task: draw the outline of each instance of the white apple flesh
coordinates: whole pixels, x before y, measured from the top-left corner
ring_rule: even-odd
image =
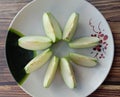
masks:
[[[97,59],[95,58],[89,57],[82,55],[74,53],[70,53],[70,59],[76,64],[87,67],[93,67],[97,65]]]
[[[72,13],[65,26],[63,33],[63,40],[68,41],[70,41],[74,34],[76,30],[78,23],[79,18],[79,14],[77,13]]]
[[[51,39],[52,39],[53,42],[57,42],[55,41],[62,39],[62,31],[60,26],[58,22],[54,16],[50,13],[48,12],[49,13],[44,13],[43,16],[43,24],[46,35]]]
[[[24,36],[26,37],[21,37],[18,41],[19,46],[25,49],[30,50],[42,50],[47,48],[51,46],[52,44],[52,42],[50,38],[43,36]]]
[[[49,49],[46,50],[34,58],[26,65],[24,69],[25,69],[26,73],[28,73],[28,74],[38,69],[44,65],[50,58],[52,55],[52,51]]]
[[[73,48],[88,48],[96,46],[99,44],[100,39],[96,37],[82,37],[84,38],[80,38],[70,43],[69,44],[70,47]]]
[[[55,76],[59,62],[59,58],[55,56],[51,59],[51,61],[48,67],[44,80],[43,86],[46,88],[48,88],[51,84]]]
[[[60,63],[60,69],[62,77],[66,85],[71,89],[75,88],[76,86],[76,81],[75,77],[72,66],[71,65],[66,58],[61,58]]]

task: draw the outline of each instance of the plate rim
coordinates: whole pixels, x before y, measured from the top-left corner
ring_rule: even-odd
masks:
[[[112,55],[113,55],[112,58],[111,62],[110,67],[104,78],[100,84],[98,85],[97,86],[93,91],[92,89],[92,93],[91,91],[87,96],[88,96],[95,92],[103,83],[106,79],[109,74],[113,64],[114,60],[115,48],[114,39],[111,28],[109,24],[104,16],[100,11],[100,10],[95,7],[94,5],[89,2],[85,0],[86,1],[83,0],[83,1],[89,3],[95,10],[96,8],[96,10],[103,18],[106,23],[106,25],[107,25],[109,30],[110,30],[111,33],[110,33],[112,37],[111,36],[112,40],[112,45],[113,43],[112,48],[113,46]],[[19,11],[17,13],[11,22],[8,28],[8,32],[10,30],[9,29],[13,26],[11,25],[13,24],[15,20],[22,11],[26,8],[33,4],[33,3],[38,1],[39,0],[35,0],[31,1],[27,4]],[[31,96],[33,95],[30,93],[21,86],[23,85],[18,84],[18,83],[13,76],[9,67],[7,59],[6,46],[6,40],[5,43],[5,52],[4,50],[5,54],[6,63],[13,78],[19,87],[26,93]],[[8,35],[8,34],[7,32],[7,37]],[[6,39],[7,41],[7,38]]]

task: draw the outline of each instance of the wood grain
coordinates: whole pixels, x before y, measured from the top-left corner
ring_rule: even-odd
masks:
[[[109,75],[108,76],[102,85],[93,93],[88,97],[120,97],[120,0],[87,0],[91,3],[96,6],[105,17],[110,25],[114,37],[115,43],[115,56],[112,68]],[[0,0],[0,97],[31,97],[27,94],[21,89],[17,85],[15,81],[11,75],[9,69],[8,69],[5,57],[5,41],[7,34],[7,30],[9,25],[11,21],[19,10],[25,5],[31,1],[32,0]]]

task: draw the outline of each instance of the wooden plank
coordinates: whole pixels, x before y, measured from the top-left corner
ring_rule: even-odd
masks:
[[[120,7],[120,0],[87,0],[90,2],[98,8],[101,12],[102,14],[103,12],[103,14],[108,21],[112,21],[116,22],[120,21],[120,9],[119,11]]]
[[[120,86],[106,85],[102,85],[94,94],[89,96],[90,97],[120,97]],[[4,86],[0,86],[0,97],[31,97],[29,95],[23,92],[20,88],[15,85],[2,85]],[[114,92],[114,96],[113,94]]]
[[[115,43],[115,56],[112,68],[107,78],[100,88],[98,89],[92,94],[88,97],[120,97],[120,0],[87,0],[91,3],[97,7],[102,13],[105,17],[109,23],[114,37]],[[9,25],[13,18],[20,9],[29,2],[32,0],[0,0],[0,97],[30,97],[30,96],[20,89],[17,85],[15,81],[11,75],[6,62],[4,48],[5,50],[5,41],[7,34],[7,29]]]
[[[119,86],[111,85],[103,85],[98,89],[91,95],[88,97],[120,97],[120,84]]]
[[[22,92],[24,91],[17,86],[15,85],[2,85],[4,86],[0,86],[0,97],[31,97],[29,95],[24,92]]]
[[[13,18],[21,8],[29,2],[32,0],[0,0],[0,97],[30,97],[29,95],[24,92],[23,91],[17,84],[10,73],[9,68],[8,70],[7,64],[5,58],[5,51],[4,53],[5,45],[5,40],[7,39],[5,39],[7,35],[7,30],[9,25]]]

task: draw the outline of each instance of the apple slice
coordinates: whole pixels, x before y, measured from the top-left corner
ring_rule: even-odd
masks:
[[[84,38],[80,38],[70,43],[69,44],[70,47],[73,48],[87,48],[97,46],[99,43],[100,39],[96,37],[82,37]]]
[[[19,46],[25,49],[32,50],[42,50],[47,48],[51,46],[52,45],[52,41],[47,37],[41,36],[27,36],[19,38],[18,42]]]
[[[68,62],[67,58],[61,58],[60,63],[60,69],[62,77],[67,86],[72,89],[76,87],[76,81],[75,77],[71,64]]]
[[[46,35],[51,39],[52,39],[53,42],[56,42],[56,40],[60,40],[62,37],[62,31],[60,26],[58,22],[54,16],[49,12],[48,13],[44,13],[43,18],[43,24],[45,31]]]
[[[24,69],[25,69],[26,73],[28,73],[28,74],[38,69],[44,65],[50,58],[52,55],[52,51],[49,49],[45,50],[45,51],[34,58],[26,65]]]
[[[68,41],[70,41],[76,30],[78,23],[79,18],[79,14],[77,13],[72,13],[72,14],[68,20],[68,22],[67,22],[63,32],[63,40]]]
[[[59,58],[55,56],[51,59],[51,61],[48,67],[44,80],[43,86],[46,88],[48,88],[51,84],[53,80],[56,73],[59,61]]]
[[[82,55],[74,53],[70,53],[70,59],[75,63],[79,65],[89,67],[93,67],[97,65],[97,59],[95,58],[89,57]]]

